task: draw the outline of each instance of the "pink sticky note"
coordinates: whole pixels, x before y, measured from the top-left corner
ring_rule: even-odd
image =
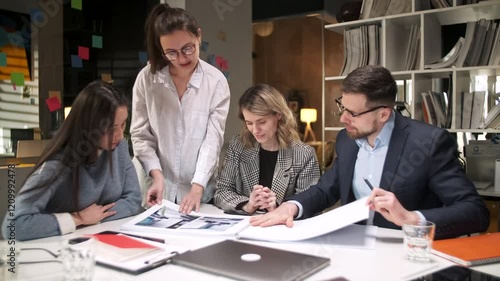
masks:
[[[52,112],[57,110],[61,108],[61,104],[57,97],[55,96],[52,97],[47,99],[46,98],[46,103],[48,107],[50,112]]]
[[[221,65],[221,70],[226,71],[224,70],[228,70],[228,61],[226,60],[222,60]]]
[[[89,60],[89,49],[88,47],[78,46],[78,55],[81,59],[88,60]]]
[[[215,65],[220,68],[221,66],[221,62],[223,61],[223,57],[221,56],[216,56],[215,61],[216,64]]]

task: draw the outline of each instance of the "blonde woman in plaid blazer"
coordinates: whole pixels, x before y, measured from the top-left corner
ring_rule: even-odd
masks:
[[[217,180],[214,204],[226,211],[251,214],[257,211],[272,211],[287,197],[305,190],[318,181],[320,174],[319,166],[314,149],[300,141],[297,131],[297,125],[292,113],[281,93],[269,85],[261,84],[250,87],[239,100],[239,117],[244,123],[241,134],[231,140],[225,156],[224,163]]]

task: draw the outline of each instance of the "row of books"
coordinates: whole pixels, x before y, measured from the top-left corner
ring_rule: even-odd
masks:
[[[493,129],[500,129],[500,102],[497,102],[497,103],[488,113],[482,122],[480,123],[479,128],[482,129],[488,128]]]
[[[422,0],[422,9],[424,10],[435,9],[451,7],[453,6],[452,0]],[[476,4],[482,0],[456,0],[456,5],[458,6],[465,5]]]
[[[457,98],[457,112],[455,113],[456,121],[456,125],[455,123],[457,129],[478,129],[484,117],[484,108],[486,96],[486,91],[475,91],[470,93],[468,92],[461,92]]]
[[[362,19],[374,18],[384,16],[393,15],[411,12],[411,4],[412,6],[411,0],[364,0],[362,4],[360,16],[359,18]]]
[[[411,26],[410,31],[410,35],[408,39],[408,44],[406,53],[405,66],[405,70],[415,70],[417,67],[419,63],[420,57],[420,34],[421,34],[420,30],[420,26],[415,24]]]
[[[458,67],[493,65],[498,65],[500,62],[500,27],[498,23],[491,20],[480,19],[479,21],[467,23],[465,38],[460,37],[453,48],[439,61],[430,64],[426,64],[423,68],[430,69],[444,68],[453,66]]]
[[[380,27],[377,25],[366,25],[344,31],[344,61],[340,75],[347,75],[356,68],[367,65],[376,65],[380,64]]]
[[[457,96],[455,118],[456,121],[455,126],[456,129],[483,129],[487,128],[494,129],[500,128],[500,102],[495,105],[484,118],[485,111],[486,91],[476,91],[470,93],[466,92],[462,92]],[[452,116],[452,96],[444,92],[429,91],[421,93],[422,99],[422,110],[424,122],[443,128],[451,128]]]
[[[452,5],[451,0],[430,0],[430,4],[432,4],[432,7],[436,9],[441,8],[451,7]],[[429,2],[428,0],[424,0],[424,2]]]
[[[398,14],[407,13],[411,13],[412,4],[412,0],[363,0],[361,9],[359,19],[366,19]],[[452,7],[452,0],[421,0],[421,9],[426,10],[443,8]],[[481,1],[479,0],[456,0],[456,6],[464,5],[475,4]]]
[[[432,125],[443,128],[451,128],[451,107],[450,96],[445,92],[428,91],[428,92],[421,92],[422,100],[422,110],[424,121],[425,122]]]

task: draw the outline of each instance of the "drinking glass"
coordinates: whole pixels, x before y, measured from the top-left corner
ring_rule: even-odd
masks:
[[[403,224],[402,228],[404,236],[404,246],[406,253],[407,258],[411,260],[426,262],[430,262],[431,250],[435,232],[435,223],[428,221],[424,221],[426,222],[408,223]]]
[[[86,237],[76,241],[79,243],[75,243],[75,239],[65,240],[62,243],[61,253],[60,257],[64,270],[64,281],[91,281],[94,275],[95,261],[95,252],[96,242],[95,238],[90,237]]]

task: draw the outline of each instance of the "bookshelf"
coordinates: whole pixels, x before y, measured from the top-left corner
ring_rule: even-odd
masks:
[[[448,131],[459,133],[500,133],[499,129],[463,129],[457,125],[457,111],[461,111],[456,102],[462,92],[471,92],[476,90],[475,80],[477,75],[485,75],[489,77],[486,98],[488,102],[488,110],[492,108],[491,95],[500,90],[495,87],[497,77],[500,73],[500,65],[457,67],[434,69],[425,69],[424,65],[439,61],[453,47],[460,36],[464,37],[466,22],[483,20],[500,20],[500,0],[482,1],[476,4],[457,5],[463,1],[453,0],[451,7],[435,9],[426,9],[422,0],[408,0],[411,5],[411,12],[361,20],[325,25],[325,32],[336,32],[344,35],[346,31],[366,25],[379,25],[379,64],[389,69],[400,86],[398,93],[398,100],[405,100],[412,119],[424,120],[422,109],[422,98],[421,93],[432,90],[437,81],[447,79],[450,86],[452,118]],[[323,141],[330,138],[343,127],[335,113],[335,104],[334,99],[340,96],[340,87],[345,76],[338,73],[330,73],[323,62],[323,80],[322,137]],[[405,62],[411,43],[409,43],[412,25],[419,27],[418,58],[415,67],[411,70],[405,70]],[[455,27],[461,27],[462,33],[450,38],[448,33],[442,29]],[[323,58],[328,58],[328,50],[323,46]]]

